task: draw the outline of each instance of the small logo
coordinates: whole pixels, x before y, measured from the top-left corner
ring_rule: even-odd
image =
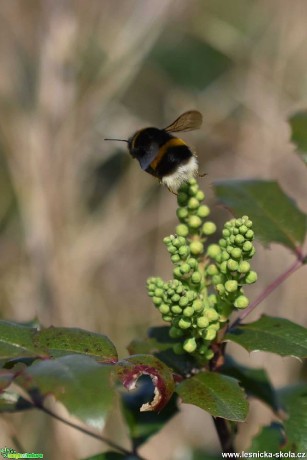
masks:
[[[42,458],[45,456],[41,453],[19,453],[14,449],[5,447],[0,449],[0,453],[4,459],[5,458],[17,459],[24,458]]]

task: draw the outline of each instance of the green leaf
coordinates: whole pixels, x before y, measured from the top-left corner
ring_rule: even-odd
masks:
[[[191,378],[184,380],[177,386],[176,391],[182,399],[184,403],[195,405],[208,412],[215,417],[219,417],[238,422],[243,422],[247,416],[248,410],[248,403],[245,395],[237,380],[227,376],[213,372],[202,372]]]
[[[113,363],[117,361],[117,354],[116,349],[112,342],[105,336],[100,334],[91,332],[77,328],[50,327],[36,333],[34,337],[34,344],[40,349],[45,349],[49,356],[54,357],[58,357],[69,354],[76,353],[91,356],[98,361],[106,363]]]
[[[27,358],[37,358],[58,357],[74,353],[92,356],[98,361],[106,363],[113,363],[117,361],[117,354],[116,349],[111,341],[106,336],[77,328],[68,328],[52,327],[41,330],[32,327],[5,321],[0,321],[0,359],[4,363],[9,360],[18,360],[23,361]]]
[[[245,214],[249,216],[253,222],[253,227],[256,237],[260,239],[265,245],[275,242],[283,245],[294,251],[303,243],[305,237],[307,226],[307,216],[296,206],[295,202],[284,193],[277,182],[272,181],[254,180],[234,180],[230,181],[220,181],[215,183],[216,194],[220,202],[232,210],[235,216],[241,216]]]
[[[284,422],[284,428],[286,433],[287,443],[283,450],[287,451],[289,449],[295,452],[307,452],[307,435],[306,437],[307,429],[307,384],[304,384],[286,388],[279,391],[279,396],[288,416]]]
[[[273,454],[280,451],[285,441],[283,431],[283,426],[277,423],[273,423],[269,426],[263,427],[259,434],[258,434],[253,438],[251,446],[248,450],[248,452],[263,452],[265,451]]]
[[[275,353],[281,356],[292,356],[300,358],[307,357],[307,329],[286,319],[272,317],[264,315],[257,321],[252,323],[240,325],[231,330],[226,334],[225,339],[237,343],[243,347],[248,351],[263,351]]]
[[[224,364],[221,369],[221,372],[238,380],[248,395],[258,398],[272,408],[276,412],[281,408],[277,400],[276,393],[270,382],[267,374],[265,370],[246,367],[240,364],[233,359],[227,356]]]
[[[161,411],[167,404],[174,392],[175,386],[172,370],[161,361],[155,357],[150,355],[143,355],[134,355],[124,360],[120,361],[114,366],[117,376],[124,386],[129,390],[135,389],[139,378],[145,375],[149,376],[151,379],[155,388],[154,393],[154,399],[147,401],[141,406],[140,411]]]
[[[59,401],[64,404],[70,413],[91,425],[102,428],[104,424],[104,419],[114,403],[114,398],[115,394],[110,379],[110,375],[114,366],[100,364],[90,357],[78,355],[66,355],[68,356],[48,360],[40,361],[35,363],[24,371],[15,381],[19,385],[27,391],[30,395],[35,396],[35,401],[51,394]]]
[[[5,321],[0,321],[0,358],[8,360],[13,359],[17,357],[29,357],[46,356],[46,353],[45,353],[34,346],[33,341],[34,334],[36,333],[36,329],[11,322]]]
[[[291,136],[291,141],[296,145],[298,152],[297,152],[305,164],[307,165],[307,111],[302,111],[292,115],[289,119],[289,121],[292,133]]]

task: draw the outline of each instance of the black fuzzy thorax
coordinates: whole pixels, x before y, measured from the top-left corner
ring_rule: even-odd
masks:
[[[137,131],[128,141],[128,148],[132,157],[138,160],[142,169],[160,179],[167,175],[173,174],[177,170],[179,166],[185,164],[193,155],[189,148],[185,145],[171,146],[166,148],[164,153],[154,170],[149,164],[155,160],[159,153],[161,148],[163,148],[167,142],[175,137],[164,130],[152,127]]]

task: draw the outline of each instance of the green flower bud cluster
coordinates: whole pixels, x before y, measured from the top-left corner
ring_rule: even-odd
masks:
[[[221,315],[221,320],[227,320],[233,308],[242,309],[246,308],[249,304],[249,299],[244,295],[243,286],[256,282],[257,278],[257,273],[251,269],[249,261],[255,253],[255,248],[252,242],[254,238],[254,233],[252,229],[252,222],[246,215],[241,218],[229,220],[225,225],[222,233],[223,237],[218,244],[209,245],[207,249],[207,256],[212,259],[212,263],[207,264],[205,271],[207,280],[211,279],[211,283],[215,288],[218,297],[216,307]]]
[[[193,287],[196,291],[200,289],[204,286],[204,273],[199,270],[199,265],[197,259],[191,256],[191,251],[190,246],[186,238],[181,236],[177,236],[171,235],[171,236],[164,238],[163,242],[166,244],[168,252],[171,254],[171,260],[175,266],[173,273],[175,279],[183,281],[187,287]]]
[[[185,352],[192,353],[196,352],[208,360],[213,357],[212,351],[209,347],[210,343],[216,338],[217,333],[220,328],[219,314],[213,307],[215,300],[215,296],[204,297],[200,295],[194,290],[187,287],[186,283],[176,279],[166,282],[159,278],[152,277],[147,280],[148,293],[154,304],[161,314],[164,321],[171,323],[170,333],[170,337],[174,339],[183,339],[174,344],[174,351],[179,354]]]
[[[199,188],[198,182],[194,179],[191,179],[180,187],[177,199],[178,207],[176,212],[180,223],[176,228],[176,234],[179,236],[188,238],[190,251],[193,256],[200,257],[204,255],[204,243],[209,236],[216,232],[216,226],[213,222],[204,220],[210,215],[210,210],[208,206],[203,203],[205,196],[203,192]]]
[[[176,229],[176,234],[164,238],[164,242],[170,255],[174,267],[172,280],[167,282],[158,277],[148,279],[147,283],[148,293],[163,319],[171,325],[169,334],[173,339],[177,340],[173,348],[176,353],[189,353],[201,358],[202,362],[210,360],[213,356],[213,352],[211,348],[212,342],[216,341],[218,332],[228,320],[234,308],[242,309],[247,307],[249,302],[243,291],[243,285],[254,283],[258,275],[251,269],[249,261],[254,254],[252,223],[246,215],[239,219],[233,219],[225,224],[220,241],[216,244],[209,245],[206,250],[204,246],[208,237],[216,232],[216,225],[206,219],[210,213],[210,209],[203,202],[205,197],[195,179],[191,179],[180,187],[177,199],[178,203],[177,216],[180,222]]]

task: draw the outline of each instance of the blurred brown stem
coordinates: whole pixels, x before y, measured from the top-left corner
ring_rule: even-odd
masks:
[[[236,452],[233,445],[233,435],[229,422],[228,422],[224,419],[217,417],[212,417],[214,422],[217,433],[219,438],[223,453],[234,453]]]

